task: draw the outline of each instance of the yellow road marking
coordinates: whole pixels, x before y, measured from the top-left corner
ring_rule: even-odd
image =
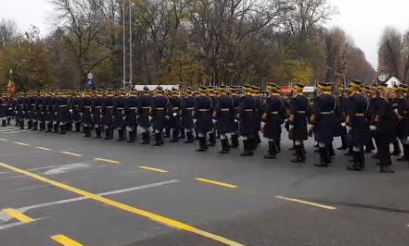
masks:
[[[28,144],[20,142],[13,142],[16,144],[23,146],[30,146],[30,144]]]
[[[174,228],[183,230],[194,233],[215,241],[231,246],[245,246],[239,243],[217,235],[204,231],[187,224],[153,213],[130,206],[126,204],[97,195],[62,183],[55,181],[33,173],[26,171],[4,163],[0,162],[0,167],[22,174],[37,180],[60,188],[82,196],[86,198],[94,200],[128,212],[142,216],[161,223]]]
[[[167,173],[168,171],[160,169],[150,167],[144,166],[140,166],[141,170],[142,169],[158,172],[163,173]]]
[[[274,196],[279,199],[280,199],[294,202],[307,205],[313,206],[325,209],[332,210],[336,210],[336,207],[329,206],[317,203],[307,201],[296,199],[290,198],[279,196]]]
[[[19,211],[16,210],[11,208],[7,208],[9,209],[4,209],[3,212],[14,218],[19,221],[23,223],[29,223],[34,221],[33,219],[25,215]]]
[[[235,185],[224,183],[216,181],[200,178],[196,178],[195,180],[208,183],[212,184],[226,187],[231,188],[237,188],[237,186]]]
[[[84,246],[84,245],[77,242],[71,239],[66,236],[62,235],[56,235],[51,237],[53,240],[65,246]]]
[[[72,156],[79,157],[83,156],[84,155],[80,154],[69,152],[64,151],[62,152],[61,153]]]
[[[47,148],[42,147],[35,147],[38,149],[47,151],[52,150]]]
[[[119,161],[109,160],[111,159],[98,158],[94,158],[95,161],[99,161],[104,162],[115,164],[120,164],[120,163]]]

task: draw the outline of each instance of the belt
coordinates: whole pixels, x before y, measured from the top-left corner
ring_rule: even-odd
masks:
[[[151,109],[151,107],[142,107],[142,109]]]
[[[246,109],[243,111],[250,112],[254,112],[254,109]]]
[[[1,104],[1,106],[7,106],[7,104]]]
[[[137,110],[137,107],[130,107],[129,109],[133,110]]]
[[[172,108],[172,110],[178,110],[179,108],[180,107],[176,107]]]
[[[297,113],[301,114],[305,114],[307,112],[303,111],[297,111]]]
[[[106,109],[113,109],[113,106],[107,106]]]
[[[67,107],[67,105],[58,105],[58,107]]]
[[[119,110],[124,110],[124,108],[116,108]]]
[[[31,106],[35,106],[35,104],[30,104]]]
[[[333,111],[329,111],[327,112],[322,112],[319,114],[324,115],[328,115],[333,113]]]
[[[194,110],[194,108],[186,108],[186,110]]]
[[[210,110],[206,109],[199,109],[198,111],[202,112],[206,112]]]
[[[156,108],[156,110],[164,110],[166,108]]]
[[[362,113],[358,113],[354,115],[360,117],[362,117],[366,115]]]
[[[226,108],[225,109],[221,109],[221,111],[227,112],[225,111],[230,111],[230,109]]]
[[[274,111],[272,112],[270,113],[272,114],[278,114],[278,111]]]
[[[100,109],[101,107],[102,106],[97,106],[94,108]]]
[[[91,106],[86,106],[83,108],[91,108]]]

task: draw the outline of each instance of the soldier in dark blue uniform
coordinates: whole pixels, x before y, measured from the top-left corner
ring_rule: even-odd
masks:
[[[365,167],[365,159],[363,147],[367,142],[370,135],[368,129],[368,125],[366,115],[369,105],[369,101],[366,97],[361,94],[362,82],[357,80],[353,80],[350,84],[351,95],[349,99],[348,106],[348,111],[346,119],[347,130],[350,134],[351,144],[353,147],[352,158],[353,156],[353,164],[346,169],[354,171],[363,171]]]
[[[87,89],[84,93],[84,98],[83,96],[80,100],[79,109],[81,119],[81,123],[83,127],[84,131],[84,137],[91,137],[92,119],[92,115],[91,117],[92,112],[91,110],[93,102],[92,93],[92,91],[88,90]]]
[[[216,145],[216,138],[217,124],[217,120],[213,119],[211,124],[211,128],[208,134],[209,136],[208,146],[213,147]],[[215,87],[213,86],[209,86],[207,89],[208,93],[208,96],[211,98],[212,102],[212,106],[210,110],[210,114],[213,115],[217,102],[218,99],[215,93]]]
[[[321,91],[320,95],[316,98],[316,102],[310,120],[314,127],[316,138],[319,145],[320,162],[314,166],[321,167],[327,167],[331,160],[331,152],[332,154],[331,146],[337,125],[337,120],[335,112],[337,108],[337,99],[331,93],[332,86],[328,83],[320,83],[317,88]]]
[[[212,116],[211,110],[213,106],[212,104],[212,100],[206,93],[207,88],[203,85],[200,89],[200,94],[197,95],[195,103],[194,117],[197,121],[196,126],[199,142],[199,149],[195,150],[202,152],[208,150],[207,139],[207,135],[212,128],[213,127]]]
[[[146,85],[143,89],[143,93],[140,97],[139,100],[138,112],[139,118],[139,124],[142,130],[142,140],[141,144],[150,144],[150,112],[152,104],[152,97],[149,89]]]
[[[138,119],[137,121],[138,115],[137,115],[139,103],[138,92],[137,90],[131,90],[129,96],[125,101],[126,127],[128,131],[129,136],[128,143],[133,143],[136,141],[137,133]],[[148,141],[147,141],[149,144],[149,138],[150,136],[148,131],[147,138],[148,136]]]
[[[255,113],[255,117],[256,137],[256,145],[254,145],[255,149],[261,142],[260,134],[261,128],[261,118],[263,114],[264,101],[262,97],[262,93],[261,88],[255,86],[253,87],[252,88],[253,92],[253,96],[254,96],[256,100]]]
[[[69,96],[66,91],[62,91],[59,95],[59,97],[55,99],[55,104],[57,111],[57,121],[59,125],[59,133],[61,134],[65,134],[66,132],[66,124],[68,120],[69,109],[70,105],[70,100]]]
[[[98,90],[96,93],[96,95],[92,100],[92,122],[95,129],[96,137],[94,138],[101,138],[102,128],[102,121],[101,116],[102,108],[103,92],[102,90]]]
[[[339,136],[341,139],[341,146],[336,149],[340,150],[344,150],[348,149],[348,145],[347,140],[345,122],[345,113],[344,109],[347,102],[347,97],[345,89],[347,89],[343,85],[338,88],[340,93],[338,97],[337,109],[336,112],[337,122],[337,126],[338,128],[335,136]]]
[[[74,132],[80,132],[81,130],[81,119],[80,112],[79,108],[80,108],[81,97],[81,93],[79,91],[72,93],[74,94],[72,100],[72,120],[74,123]]]
[[[370,104],[372,97],[372,91],[370,86],[368,85],[366,85],[362,87],[362,95],[366,97],[368,99],[369,105],[368,110],[366,114],[367,121],[368,127],[368,131],[370,131],[371,119],[372,116],[371,115],[369,108],[370,108]],[[371,136],[370,138],[369,136],[368,141],[365,145],[365,152],[367,153],[371,153],[375,148]]]
[[[17,101],[16,105],[17,107],[16,120],[18,123],[21,129],[23,130],[25,126],[24,113],[25,115],[25,99],[24,94],[20,93],[18,93],[17,96]]]
[[[377,86],[379,85],[373,84],[371,90],[372,88],[372,93],[368,109],[368,113],[366,114],[370,115],[369,123],[370,125],[370,138],[373,138],[375,143],[375,147],[377,148],[378,144],[378,137],[377,137],[375,129],[376,129],[375,124],[376,126],[375,119],[376,115],[377,115],[379,110],[380,104],[383,100],[381,96],[383,89],[381,88],[383,85],[381,87]],[[377,153],[372,156],[372,158],[376,159],[378,158],[378,154]]]
[[[8,95],[6,93],[2,93],[2,95],[0,99],[0,118],[2,128],[7,126],[7,117],[9,109],[9,105],[7,101],[7,99]]]
[[[303,89],[305,85],[301,83],[297,83],[294,87],[293,96],[289,104],[290,115],[289,124],[289,133],[290,137],[294,140],[296,158],[291,161],[297,163],[304,163],[306,159],[304,141],[308,139],[308,123],[307,119],[309,111],[309,106],[310,104],[308,99],[303,93]]]
[[[126,139],[126,126],[125,122],[126,118],[125,109],[127,99],[126,96],[127,94],[125,90],[119,90],[117,97],[114,98],[114,120],[115,128],[117,129],[118,133],[118,137],[117,141],[125,141]]]
[[[397,130],[397,135],[402,145],[403,149],[403,156],[397,159],[397,161],[409,161],[409,100],[407,94],[409,90],[408,85],[404,84],[400,84],[397,92],[397,96],[395,100],[397,104],[397,117],[398,121]]]
[[[256,116],[256,112],[257,100],[252,94],[252,87],[246,84],[243,88],[245,95],[241,98],[241,102],[239,108],[240,130],[240,134],[243,140],[243,152],[239,155],[244,156],[251,156],[254,154],[253,152],[257,144],[256,133],[257,135]]]
[[[169,97],[168,120],[172,135],[172,140],[169,142],[178,142],[179,140],[180,128],[180,112],[182,103],[182,99],[179,95],[179,92],[177,88],[173,87]]]
[[[214,113],[214,117],[217,121],[217,131],[220,135],[220,139],[222,147],[222,150],[218,154],[225,154],[230,152],[230,148],[228,139],[227,134],[231,132],[231,128],[234,115],[235,111],[232,97],[227,95],[227,90],[226,86],[219,86],[219,95],[215,109]]]
[[[397,156],[398,156],[402,153],[399,142],[398,137],[396,136],[393,142],[393,150],[392,155]],[[398,109],[398,104],[396,96],[392,101],[391,104],[392,102],[393,109],[397,111]],[[399,89],[397,85],[394,85],[393,88],[396,95],[396,91],[397,93]]]
[[[281,129],[282,120],[286,113],[286,109],[283,98],[280,95],[280,87],[273,83],[270,83],[268,87],[268,98],[266,99],[264,112],[262,118],[265,123],[264,130],[265,134],[264,135],[268,140],[268,154],[263,157],[269,159],[276,159],[276,155],[278,154],[278,148],[279,140],[281,137],[282,127]]]
[[[194,141],[194,135],[193,137],[194,128],[193,113],[195,105],[195,99],[192,93],[193,89],[189,87],[185,91],[186,95],[183,99],[181,107],[182,111],[181,112],[181,127],[185,130],[187,139],[184,143],[193,143]]]
[[[38,100],[38,114],[39,130],[44,132],[46,127],[45,127],[47,116],[47,97],[48,93],[44,92],[42,92],[40,93],[40,97]]]
[[[156,89],[156,94],[152,99],[151,111],[152,115],[152,124],[155,136],[155,142],[154,146],[162,146],[164,145],[163,136],[163,129],[165,128],[166,114],[167,110],[169,106],[169,98],[164,95],[164,91],[162,87],[158,86]]]
[[[239,146],[239,125],[238,120],[236,117],[239,111],[240,101],[241,100],[238,94],[240,87],[235,87],[235,86],[230,88],[230,92],[231,92],[230,96],[231,96],[233,100],[234,114],[234,115],[231,128],[231,148],[238,148]]]
[[[113,133],[114,121],[113,122],[114,113],[115,95],[113,90],[112,89],[108,89],[105,94],[105,96],[102,100],[102,110],[103,116],[102,118],[105,131],[105,140],[109,140],[113,139],[113,137],[114,131]]]

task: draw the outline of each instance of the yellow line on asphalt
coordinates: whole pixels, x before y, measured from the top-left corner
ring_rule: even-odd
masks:
[[[237,188],[237,186],[235,185],[230,184],[226,183],[224,183],[216,181],[200,178],[195,178],[195,180],[208,183],[212,184],[226,187],[231,188]]]
[[[86,198],[94,200],[128,212],[142,216],[161,223],[174,228],[183,230],[194,233],[215,241],[231,246],[245,246],[242,244],[217,235],[204,231],[187,224],[150,212],[136,208],[126,204],[97,195],[59,182],[55,181],[33,173],[15,167],[4,163],[0,162],[0,167],[22,174],[37,180],[60,188],[82,196]]]
[[[167,173],[168,171],[160,169],[150,167],[144,166],[140,166],[141,170],[142,169],[158,172],[163,173]]]
[[[72,156],[78,157],[82,157],[84,155],[71,152],[63,151],[61,153]]]
[[[290,198],[279,196],[274,196],[279,199],[280,199],[294,202],[307,205],[313,206],[325,209],[332,210],[336,210],[336,207],[329,206],[317,203],[307,201],[296,199]]]
[[[30,144],[28,144],[20,142],[13,142],[16,144],[23,146],[30,146]]]
[[[77,242],[71,239],[66,236],[62,235],[56,235],[51,237],[53,240],[65,246],[84,246],[84,245]]]
[[[42,147],[35,147],[38,149],[47,151],[52,150],[47,148]]]
[[[33,219],[25,215],[19,211],[16,210],[11,208],[7,208],[9,209],[4,209],[3,212],[14,218],[19,221],[23,223],[29,223],[34,221]]]
[[[119,161],[109,160],[111,159],[98,158],[94,158],[95,161],[105,162],[115,164],[120,164],[120,163]]]

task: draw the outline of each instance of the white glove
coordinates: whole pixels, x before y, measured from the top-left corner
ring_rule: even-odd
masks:
[[[375,131],[377,129],[376,125],[370,125],[370,129],[371,131]]]
[[[212,120],[214,124],[218,122],[217,121],[216,119],[212,119]]]
[[[197,120],[198,119],[193,119],[194,124],[196,124]]]
[[[289,130],[293,129],[294,127],[294,125],[290,124],[289,126]]]
[[[342,127],[345,127],[346,125],[345,121],[344,123],[343,121],[341,124]]]
[[[166,118],[168,121],[170,117],[168,116],[166,116]]]
[[[153,120],[152,119],[152,116],[149,116],[149,121]]]
[[[351,131],[351,127],[347,125],[346,128],[349,133]]]
[[[73,111],[74,110],[70,109],[69,112],[72,113]]]

